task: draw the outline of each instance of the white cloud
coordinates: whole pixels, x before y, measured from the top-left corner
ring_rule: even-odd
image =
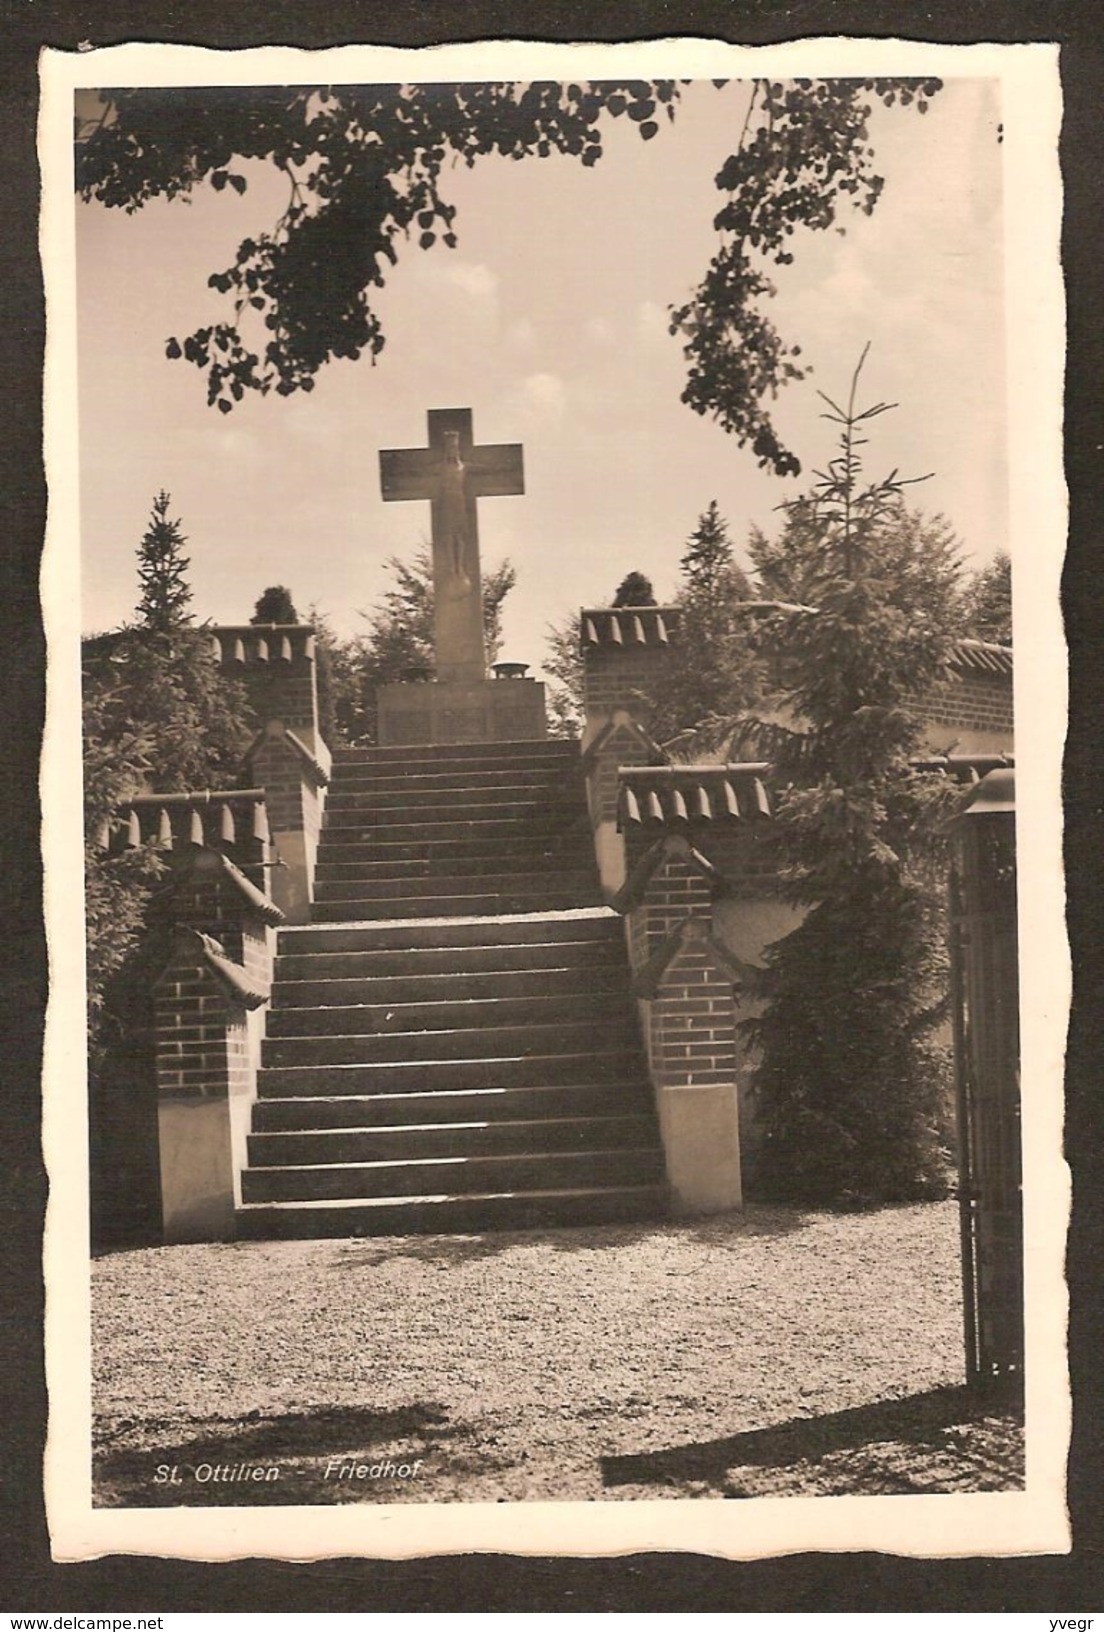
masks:
[[[518,351],[531,351],[536,342],[536,333],[535,328],[531,320],[527,318],[521,318],[512,324],[507,332],[506,338],[509,345]]]
[[[667,341],[668,336],[668,318],[665,309],[652,300],[644,300],[637,307],[637,330],[639,339],[645,342]]]
[[[526,376],[512,395],[511,411],[523,416],[529,426],[546,426],[557,423],[563,419],[568,403],[568,392],[564,380],[558,375],[544,371],[537,371]]]
[[[564,382],[559,376],[545,372],[538,372],[527,377],[522,387],[530,402],[536,407],[554,413],[557,418],[565,406],[567,393]]]
[[[610,346],[614,339],[614,331],[612,326],[606,319],[599,317],[593,317],[588,319],[584,325],[584,335],[587,340],[599,346]]]
[[[474,300],[482,302],[497,301],[499,282],[498,275],[482,263],[468,263],[451,258],[445,262],[427,263],[435,277],[441,281],[452,286]]]

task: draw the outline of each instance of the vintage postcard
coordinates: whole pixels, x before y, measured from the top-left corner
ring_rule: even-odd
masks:
[[[216,50],[138,44],[42,59],[48,531],[42,578],[50,692],[42,778],[51,992],[46,1045],[48,1516],[57,1560],[124,1552],[204,1559],[684,1550],[740,1558],[822,1549],[965,1557],[1068,1551],[1062,1095],[1069,970],[1063,919],[1060,771],[1067,703],[1058,585],[1065,542],[1057,48],[829,39],[757,49],[679,39],[625,45]]]

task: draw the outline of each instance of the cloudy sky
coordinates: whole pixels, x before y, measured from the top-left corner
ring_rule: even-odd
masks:
[[[457,206],[458,249],[408,250],[378,302],[388,340],[380,361],[328,364],[310,395],[247,399],[226,417],[208,408],[199,371],[165,357],[165,340],[225,314],[206,277],[231,263],[239,239],[271,225],[283,204],[284,184],[252,165],[246,195],[201,189],[191,205],[155,203],[134,215],[77,204],[83,627],[106,629],[131,615],[136,599],[134,554],[158,489],[167,489],[187,535],[197,616],[244,622],[267,584],[288,584],[301,611],[317,602],[341,633],[354,633],[386,583],[385,558],[412,553],[428,536],[429,505],[381,502],[377,450],[423,444],[428,407],[472,407],[477,441],[524,443],[526,495],[480,501],[482,559],[512,558],[519,584],[507,602],[505,656],[540,664],[546,627],[582,604],[603,604],[629,569],[646,571],[662,600],[674,594],[684,541],[712,498],[727,518],[739,558],[750,526],[777,527],[776,506],[802,486],[766,475],[732,438],[679,403],[685,366],[665,316],[696,284],[712,253],[716,170],[735,145],[746,107],[747,85],[689,87],[676,124],[645,145],[623,119],[609,128],[605,159],[589,172],[567,157],[512,163],[492,157],[449,176],[445,193]],[[869,396],[900,404],[878,424],[869,454],[873,472],[936,473],[915,496],[950,519],[973,566],[1007,545],[999,104],[993,81],[950,80],[923,117],[910,110],[876,110],[871,133],[887,188],[873,217],[847,217],[845,234],[802,234],[792,267],[778,269],[774,319],[816,372],[778,400],[776,423],[807,469],[831,456],[832,427],[821,420],[816,388],[840,394],[867,340]]]

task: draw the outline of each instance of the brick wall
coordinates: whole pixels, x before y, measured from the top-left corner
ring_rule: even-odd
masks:
[[[991,676],[973,673],[959,673],[934,687],[924,700],[923,713],[930,724],[961,729],[1013,733],[1013,694],[1011,677]]]
[[[661,687],[670,659],[669,649],[665,647],[590,647],[584,649],[584,693],[585,709],[588,720],[622,707],[633,708],[635,692],[653,693]]]
[[[650,1055],[653,1079],[659,1087],[734,1083],[736,1070],[732,976],[718,968],[716,957],[703,939],[687,938],[668,966],[650,1006]]]
[[[248,701],[261,726],[277,718],[289,727],[304,735],[313,749],[319,734],[314,630],[306,625],[266,626],[218,626],[212,632],[223,674],[244,684]]]
[[[247,1062],[245,1008],[231,1007],[205,967],[197,942],[190,946],[182,937],[157,987],[155,998],[157,1056],[157,1083],[159,1096],[182,1095],[209,1097],[246,1090]]]
[[[269,828],[272,834],[291,831],[305,833],[316,842],[321,826],[321,803],[317,787],[309,774],[306,762],[273,721],[251,755],[249,772],[264,789]]]
[[[721,821],[692,821],[682,828],[691,847],[706,858],[724,877],[724,893],[727,898],[761,899],[775,895],[778,883],[778,863],[768,823]],[[639,859],[656,841],[657,831],[645,824],[626,825],[627,862],[630,873]]]

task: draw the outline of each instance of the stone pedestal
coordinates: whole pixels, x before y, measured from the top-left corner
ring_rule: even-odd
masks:
[[[377,694],[379,741],[381,746],[436,745],[538,740],[547,735],[543,684],[527,678],[461,682],[430,681],[383,686]]]

